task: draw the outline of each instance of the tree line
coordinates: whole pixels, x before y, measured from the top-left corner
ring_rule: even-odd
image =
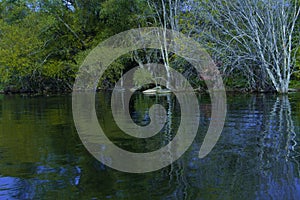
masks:
[[[299,0],[217,0],[211,1],[201,0],[67,0],[1,0],[0,8],[0,89],[9,92],[60,92],[71,91],[77,70],[84,59],[97,44],[111,36],[129,29],[143,27],[161,27],[179,31],[203,45],[208,51],[219,68],[228,89],[248,91],[276,91],[282,93],[286,93],[290,87],[300,87],[300,52],[299,48],[300,36],[299,8],[300,4]],[[128,54],[121,57],[113,63],[99,82],[99,88],[111,88],[116,82],[122,73],[137,65],[143,68],[145,64],[157,62],[163,64],[169,74],[169,67],[174,68],[185,76],[195,88],[205,88],[205,84],[188,62],[173,53],[168,51],[167,46],[162,44],[162,49],[142,49]],[[146,73],[136,73],[140,76]],[[137,80],[144,77],[135,77]]]

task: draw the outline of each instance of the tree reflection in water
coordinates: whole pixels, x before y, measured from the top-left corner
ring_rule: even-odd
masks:
[[[210,121],[210,101],[207,95],[199,95],[201,113],[199,117],[200,125],[197,136],[193,144],[183,156],[170,166],[154,172],[142,174],[133,174],[120,172],[105,166],[91,156],[84,147],[77,134],[73,123],[70,96],[27,98],[16,96],[3,96],[0,100],[0,199],[51,199],[55,198],[84,199],[183,199],[300,199],[299,145],[300,113],[299,94],[289,94],[289,96],[279,96],[270,94],[260,95],[242,95],[228,95],[228,114],[223,132],[217,144],[209,155],[202,159],[198,159],[198,153]],[[148,111],[153,103],[161,103],[166,110],[166,122],[160,132],[151,138],[141,139],[136,139],[120,131],[114,122],[110,108],[110,96],[106,93],[99,93],[96,97],[96,108],[100,124],[104,127],[108,137],[117,145],[125,149],[135,152],[149,152],[164,146],[175,136],[180,120],[180,106],[173,95],[161,96],[147,96],[140,94],[136,94],[132,97],[130,105],[131,115],[134,122],[140,125],[145,125],[149,122]],[[160,120],[163,113],[156,112],[155,117]]]

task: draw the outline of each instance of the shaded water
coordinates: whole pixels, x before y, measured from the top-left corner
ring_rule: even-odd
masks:
[[[120,172],[105,166],[91,156],[82,144],[78,136],[73,122],[71,106],[71,96],[43,97],[0,96],[0,199],[155,199],[284,199],[300,199],[300,144],[300,94],[291,94],[287,96],[265,95],[228,95],[228,112],[223,132],[217,144],[209,155],[203,159],[198,159],[198,152],[209,124],[210,116],[210,101],[208,96],[199,96],[201,107],[200,126],[196,139],[187,152],[172,165],[151,173],[139,174],[132,174]],[[100,124],[108,135],[111,140],[124,149],[136,152],[146,152],[155,150],[167,144],[175,135],[180,119],[180,107],[173,96],[150,97],[137,94],[131,99],[131,114],[133,119],[137,124],[146,125],[149,121],[147,110],[153,103],[160,102],[169,111],[168,121],[161,133],[150,139],[134,139],[122,133],[113,122],[109,106],[110,102],[109,94],[99,93],[96,98],[97,102],[96,108]]]

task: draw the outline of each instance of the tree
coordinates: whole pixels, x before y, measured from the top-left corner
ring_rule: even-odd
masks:
[[[77,54],[88,46],[79,26],[77,26],[75,14],[71,8],[66,6],[60,1],[41,1],[30,0],[26,1],[2,1],[0,5],[1,13],[0,24],[1,22],[1,32],[0,57],[2,58],[0,62],[0,70],[1,74],[0,81],[3,87],[9,90],[13,87],[15,91],[26,91],[41,92],[44,90],[70,90],[78,65],[76,61]]]
[[[182,23],[182,17],[185,17],[185,11],[189,3],[188,1],[168,0],[147,0],[148,8],[149,12],[145,12],[145,16],[147,19],[147,26],[152,26],[161,27],[162,31],[156,33],[159,39],[161,37],[160,49],[144,49],[142,54],[138,54],[135,58],[141,67],[145,67],[144,63],[161,63],[164,65],[166,77],[165,84],[167,88],[169,88],[171,81],[175,87],[180,90],[185,89],[186,81],[182,82],[178,80],[178,77],[171,71],[174,69],[179,72],[191,83],[193,87],[199,87],[205,84],[202,78],[186,59],[180,57],[172,52],[169,51],[168,46],[168,38],[171,35],[167,35],[167,29],[173,30],[179,32],[185,33],[188,37],[192,35],[186,33],[191,30],[191,27],[184,27]],[[152,74],[156,80],[159,77],[155,77],[156,73],[154,71]]]
[[[299,41],[294,41],[296,23],[299,17],[300,9],[298,0],[232,0],[234,1],[218,0],[211,1],[205,0],[193,1],[194,6],[190,6],[190,10],[196,16],[201,16],[202,25],[199,22],[199,18],[194,18],[195,21],[189,24],[198,26],[192,26],[194,35],[198,36],[199,41],[204,42],[223,66],[223,71],[229,73],[236,70],[242,71],[248,79],[250,85],[255,88],[265,90],[270,84],[278,93],[287,93],[291,76],[294,72],[295,58],[295,53],[299,47]]]
[[[144,64],[147,64],[153,62],[157,62],[162,61],[165,68],[167,81],[165,80],[167,88],[170,88],[170,81],[171,77],[170,68],[170,59],[174,53],[168,51],[167,34],[167,29],[170,29],[178,31],[177,24],[177,20],[176,18],[180,3],[176,0],[174,1],[168,0],[170,1],[164,0],[147,0],[148,8],[149,9],[148,13],[145,12],[145,16],[147,20],[146,24],[153,26],[160,26],[164,31],[156,33],[159,38],[162,38],[159,51],[159,56],[157,50],[153,50],[143,49],[143,55],[146,59],[141,58],[137,52],[135,52],[135,59],[139,64],[139,66],[143,68]],[[143,63],[144,60],[148,63]]]

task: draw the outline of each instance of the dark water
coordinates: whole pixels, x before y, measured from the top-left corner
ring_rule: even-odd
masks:
[[[209,124],[210,116],[210,101],[208,96],[198,96],[201,106],[200,127],[195,141],[186,153],[173,164],[158,171],[142,174],[132,174],[120,172],[105,166],[91,156],[82,144],[78,136],[73,122],[71,104],[71,96],[43,97],[0,96],[0,199],[177,199],[300,199],[300,189],[300,94],[291,94],[287,96],[265,95],[228,95],[228,112],[224,129],[217,144],[209,155],[203,159],[198,159],[198,152]],[[116,144],[125,149],[140,152],[145,152],[158,149],[174,137],[180,118],[180,107],[174,97],[148,97],[138,94],[133,97],[131,103],[131,115],[136,124],[145,125],[150,121],[146,111],[153,103],[160,102],[169,111],[168,122],[164,129],[156,136],[149,140],[133,139],[121,133],[112,120],[112,115],[109,107],[110,95],[101,93],[97,95],[97,111],[100,123],[108,135]]]

